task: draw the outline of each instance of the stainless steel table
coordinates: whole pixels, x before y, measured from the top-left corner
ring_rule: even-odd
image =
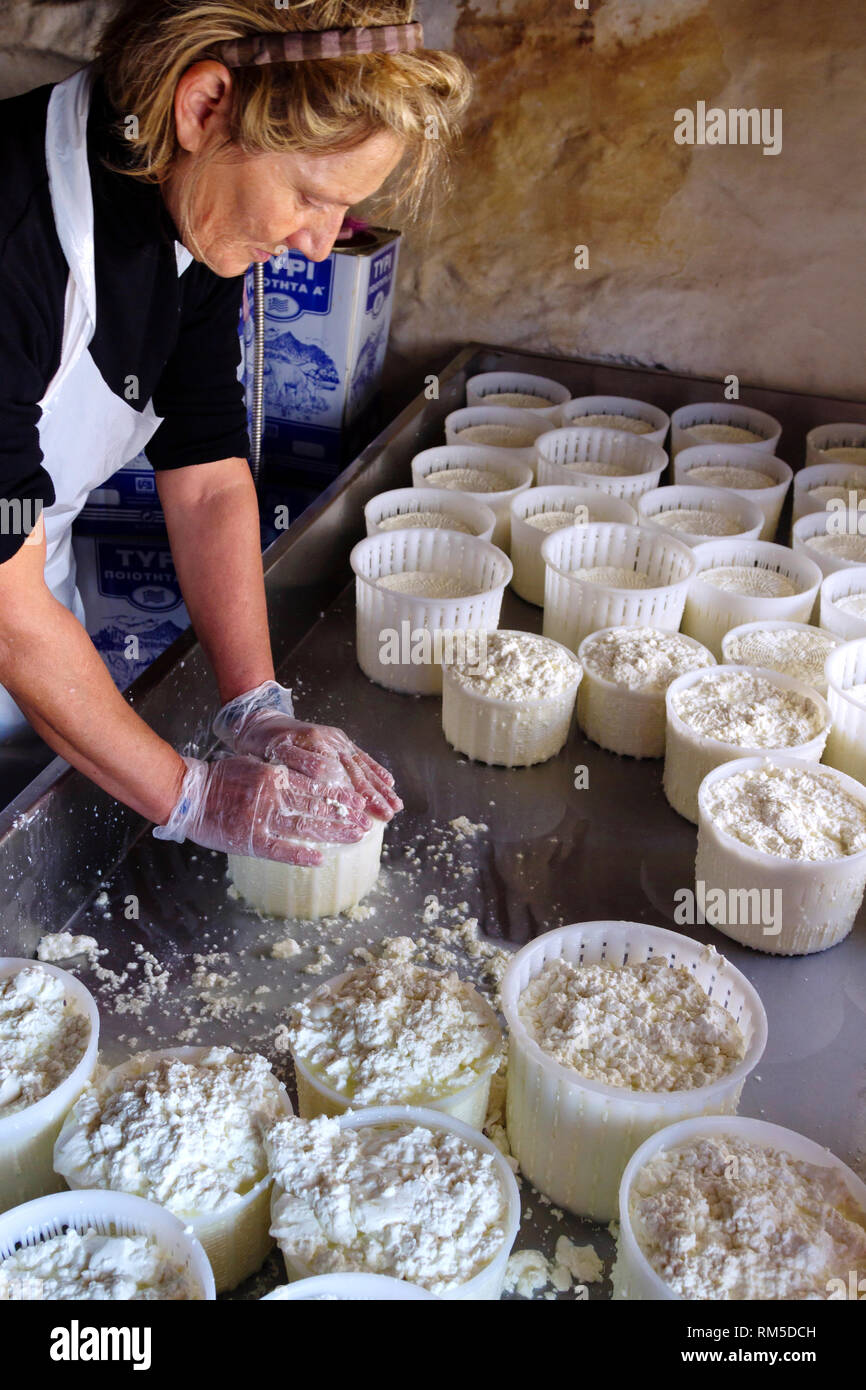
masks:
[[[848,940],[824,955],[798,959],[773,958],[741,948],[711,928],[676,927],[674,892],[692,884],[696,831],[669,808],[661,789],[661,763],[615,757],[586,742],[576,729],[560,756],[536,768],[511,770],[473,765],[451,751],[442,736],[439,699],[396,695],[366,681],[354,659],[354,599],[347,559],[351,544],[363,534],[362,504],[381,490],[410,483],[409,458],[441,438],[443,415],[463,402],[466,376],[492,369],[533,370],[559,378],[577,394],[604,393],[638,396],[667,408],[720,393],[715,385],[694,379],[470,346],[441,375],[439,401],[415,400],[264,556],[277,667],[303,715],[341,726],[392,769],[406,806],[387,831],[383,874],[358,921],[341,918],[305,925],[261,919],[228,895],[223,855],[154,841],[143,822],[56,760],[0,816],[0,953],[32,956],[41,935],[65,926],[94,935],[103,951],[96,968],[75,964],[101,1004],[104,1059],[114,1063],[132,1050],[192,1040],[258,1047],[291,1082],[278,1024],[287,1004],[353,959],[352,952],[391,936],[420,936],[434,954],[444,948],[436,933],[476,917],[485,936],[513,947],[562,922],[603,918],[655,922],[715,943],[756,984],[770,1016],[768,1052],[743,1092],[741,1111],[800,1130],[827,1145],[862,1174],[866,1169],[866,913]],[[132,703],[160,733],[185,751],[207,752],[216,691],[192,634],[184,634],[131,689]],[[785,425],[780,455],[800,463],[804,430],[834,418],[866,421],[866,406],[745,389],[741,399],[777,415]],[[607,1230],[558,1214],[524,1184],[524,1220],[517,1248],[540,1247],[550,1257],[558,1234],[595,1245],[609,1272],[613,1243]],[[500,625],[540,631],[541,612],[508,593]],[[282,1279],[276,1256],[233,1297],[255,1297]],[[273,959],[269,948],[289,930],[303,948],[292,961]],[[453,958],[471,975],[485,964],[451,943]],[[449,823],[459,817],[488,828],[464,836]],[[575,766],[588,768],[588,789],[575,789]],[[591,1298],[610,1294],[606,1282],[590,1286]]]

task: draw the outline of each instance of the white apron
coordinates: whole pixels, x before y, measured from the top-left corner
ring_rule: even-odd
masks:
[[[42,412],[38,428],[44,467],[54,483],[56,502],[42,511],[46,536],[45,580],[53,595],[83,622],[84,610],[76,585],[70,527],[91,492],[143,449],[161,423],[150,401],[140,412],[114,394],[102,378],[87,349],[96,327],[96,284],[94,258],[94,222],[86,134],[94,69],[88,66],[54,87],[47,108],[46,153],[49,188],[59,241],[69,266],[60,364],[39,404]],[[0,686],[0,740],[6,740],[29,729],[26,719],[7,692]],[[175,242],[179,276],[193,260],[190,251]]]

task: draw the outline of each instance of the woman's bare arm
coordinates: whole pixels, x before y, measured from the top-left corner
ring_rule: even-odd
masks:
[[[45,544],[42,518],[31,536],[13,557],[0,565],[0,679],[41,737],[59,754],[113,796],[156,823],[166,821],[178,799],[186,770],[182,757],[135,713],[116,687],[82,624],[53,596],[44,581]]]

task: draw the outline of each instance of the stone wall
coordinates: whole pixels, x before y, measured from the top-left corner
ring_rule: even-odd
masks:
[[[391,380],[416,391],[422,376],[470,339],[566,355],[577,354],[715,376],[735,372],[746,383],[862,398],[864,391],[863,179],[856,174],[855,150],[862,148],[864,37],[861,0],[759,0],[589,0],[588,11],[567,0],[420,0],[429,43],[455,48],[477,75],[477,93],[458,165],[454,199],[404,242],[389,364]],[[63,3],[5,0],[0,52],[0,96],[63,76],[87,58],[111,0],[73,0]],[[783,152],[768,157],[756,146],[684,146],[674,143],[674,111],[702,100],[710,106],[782,108]],[[574,247],[589,247],[589,269],[574,269]]]

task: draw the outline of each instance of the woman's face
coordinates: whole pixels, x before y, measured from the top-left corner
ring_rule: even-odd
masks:
[[[404,147],[390,131],[374,135],[350,151],[311,155],[300,153],[242,155],[234,149],[198,163],[214,141],[227,139],[231,79],[225,66],[208,60],[194,65],[180,79],[175,97],[175,114],[181,153],[172,174],[163,186],[163,197],[187,248],[222,277],[241,275],[254,260],[265,260],[279,247],[293,248],[315,262],[325,259],[331,250],[348,209],[373,194],[397,165]],[[182,219],[186,189],[192,188],[185,223]]]

